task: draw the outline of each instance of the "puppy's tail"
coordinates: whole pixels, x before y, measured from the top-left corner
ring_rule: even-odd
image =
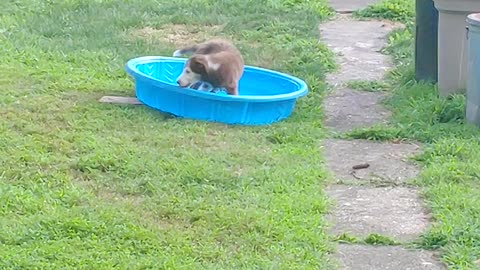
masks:
[[[195,44],[194,46],[182,48],[177,50],[173,53],[173,57],[179,57],[185,54],[190,53],[194,53],[198,48]]]

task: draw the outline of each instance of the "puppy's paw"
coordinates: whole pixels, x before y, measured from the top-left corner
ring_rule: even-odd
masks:
[[[173,57],[178,57],[182,56],[182,54],[180,50],[176,50],[173,54]]]

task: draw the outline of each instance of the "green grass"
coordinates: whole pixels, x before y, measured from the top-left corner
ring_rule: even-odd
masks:
[[[381,235],[377,234],[370,234],[364,240],[366,244],[373,245],[397,245],[400,243],[398,243],[394,240],[386,236]]]
[[[375,4],[369,6],[365,8],[354,12],[353,16],[360,18],[375,18],[391,20],[395,21],[406,22],[411,21],[415,14],[415,0],[383,0]]]
[[[370,92],[378,92],[385,91],[391,88],[388,84],[381,81],[368,81],[355,80],[347,82],[347,86],[352,89]]]
[[[318,40],[316,23],[332,14],[323,1],[292,1],[274,0],[250,1],[182,0],[176,1],[156,0],[134,1],[112,0],[17,0],[0,2],[0,67],[2,71],[0,105],[0,255],[0,269],[318,269],[331,269],[327,256],[330,248],[322,219],[328,204],[322,188],[326,175],[319,149],[319,140],[324,134],[321,123],[322,115],[319,105],[324,88],[324,73],[335,68],[332,55]],[[164,38],[172,26],[188,26],[203,29],[199,35],[216,33],[234,39],[244,54],[247,64],[264,66],[294,74],[306,80],[310,88],[310,94],[299,101],[294,114],[286,121],[267,127],[232,127],[169,117],[143,107],[98,104],[97,99],[104,95],[133,95],[133,84],[122,69],[126,60],[141,55],[170,55],[176,46]],[[146,27],[164,30],[154,41],[130,34]]]
[[[347,135],[351,137],[384,140],[413,139],[425,143],[424,152],[415,158],[424,165],[424,170],[414,182],[421,187],[427,203],[431,209],[434,217],[433,225],[421,238],[417,246],[427,249],[435,249],[440,251],[443,261],[447,263],[450,269],[478,269],[480,254],[480,130],[465,124],[465,97],[460,94],[447,99],[439,97],[435,85],[414,81],[413,50],[414,29],[410,20],[405,30],[398,30],[390,35],[389,44],[385,51],[393,56],[397,67],[388,77],[388,83],[392,85],[390,98],[385,102],[387,107],[393,111],[392,125],[356,130]],[[374,8],[369,8],[376,10],[391,1],[385,1]],[[413,1],[404,1],[405,7]],[[381,17],[390,17],[388,12]]]
[[[333,238],[332,240],[339,243],[348,244],[361,244],[365,245],[382,246],[388,246],[399,245],[402,244],[386,236],[378,234],[370,234],[365,237],[364,239],[353,236],[346,233],[343,233]]]
[[[181,0],[177,1],[156,0],[134,1],[108,0],[17,0],[0,2],[1,77],[0,116],[0,269],[7,269],[332,269],[327,255],[331,249],[323,218],[328,205],[323,189],[327,174],[319,150],[319,141],[325,134],[322,125],[321,98],[325,89],[324,73],[335,69],[332,53],[318,41],[317,22],[333,14],[323,1],[274,0],[250,1]],[[358,16],[383,18],[406,22],[409,28],[393,32],[386,52],[392,54],[398,67],[389,75],[392,97],[385,103],[394,113],[391,126],[352,131],[351,137],[384,140],[414,139],[426,143],[425,152],[415,158],[426,167],[415,183],[422,187],[436,222],[417,244],[422,248],[439,250],[451,269],[475,269],[474,262],[480,258],[480,194],[479,183],[480,145],[478,129],[465,125],[463,114],[465,99],[459,95],[447,100],[438,97],[434,85],[413,82],[412,51],[413,1],[386,1],[358,12]],[[104,95],[133,95],[132,82],[122,70],[126,60],[139,55],[169,55],[177,47],[165,37],[177,35],[175,26],[197,31],[179,37],[219,35],[232,38],[243,52],[247,63],[289,72],[306,80],[311,90],[308,96],[300,99],[293,115],[286,121],[267,127],[237,127],[173,118],[143,107],[98,104],[97,99]],[[151,40],[131,33],[148,27],[161,30]],[[364,240],[372,244],[394,244],[376,235]],[[362,82],[358,88],[375,89],[384,84]]]

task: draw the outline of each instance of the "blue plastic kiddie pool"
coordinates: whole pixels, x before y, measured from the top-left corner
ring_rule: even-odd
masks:
[[[244,73],[239,83],[239,95],[233,96],[222,93],[215,93],[179,87],[176,81],[181,73],[187,59],[181,58],[154,56],[145,56],[129,60],[126,65],[126,71],[135,80],[135,90],[138,100],[148,106],[163,112],[169,113],[179,117],[230,124],[255,125],[262,125],[274,123],[290,116],[294,108],[297,98],[307,94],[308,88],[304,81],[289,75],[274,71],[252,66],[245,66]]]

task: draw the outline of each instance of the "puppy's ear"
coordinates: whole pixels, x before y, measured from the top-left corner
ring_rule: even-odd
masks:
[[[207,67],[208,65],[206,57],[203,55],[194,55],[190,60],[190,67],[192,71],[198,74],[201,74],[206,75],[207,73]]]

